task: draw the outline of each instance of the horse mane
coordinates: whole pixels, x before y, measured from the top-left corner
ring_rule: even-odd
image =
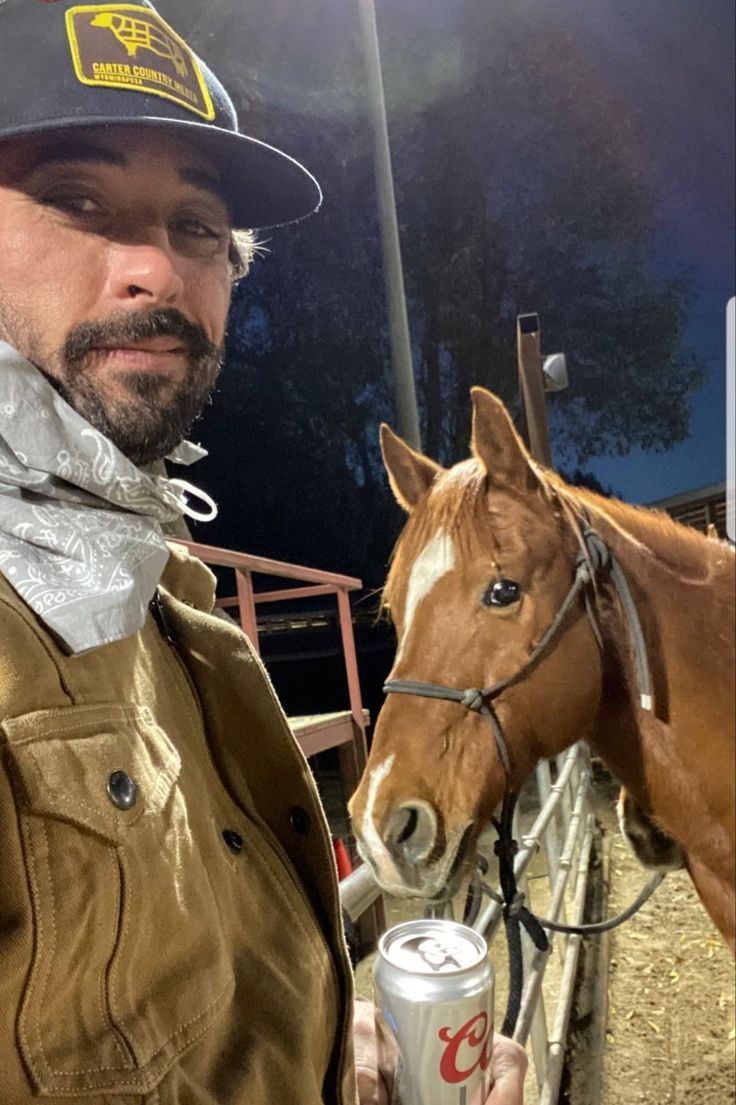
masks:
[[[587,488],[569,485],[555,472],[544,470],[544,480],[571,505],[578,515],[585,509],[595,519],[601,519],[615,531],[628,546],[644,555],[654,556],[660,566],[673,572],[681,578],[693,581],[707,579],[710,575],[714,553],[733,556],[733,549],[726,542],[716,541],[694,528],[681,523],[662,510],[628,503],[613,497],[609,498]]]

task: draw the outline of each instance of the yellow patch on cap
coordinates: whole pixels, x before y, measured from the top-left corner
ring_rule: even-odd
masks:
[[[82,83],[93,86],[145,92],[168,99],[209,121],[215,118],[214,107],[197,59],[189,47],[155,11],[137,4],[114,3],[76,6],[66,12],[66,26],[76,76]]]

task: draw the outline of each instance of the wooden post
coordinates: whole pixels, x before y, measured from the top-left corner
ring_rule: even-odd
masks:
[[[337,595],[340,625],[352,716],[353,742],[341,745],[338,751],[342,779],[347,792],[346,797],[351,797],[365,768],[367,757],[367,744],[351,610],[347,589],[338,588]],[[360,956],[364,956],[374,949],[378,938],[386,930],[386,920],[383,899],[380,895],[373,904],[356,922]],[[358,858],[354,843],[349,841],[349,850],[354,864]]]
[[[260,654],[259,645],[253,585],[251,572],[236,567],[235,571],[238,597],[238,603],[241,627],[251,643],[256,653]]]
[[[537,314],[525,314],[517,316],[517,350],[520,390],[522,401],[525,433],[527,444],[534,459],[548,467],[552,467],[552,458],[547,418],[543,371],[544,358],[541,353],[541,344],[539,318]]]
[[[340,626],[348,685],[350,705],[354,720],[359,727],[363,728],[363,711],[358,673],[357,657],[352,622],[352,615],[349,598],[347,592],[344,588],[339,588],[337,594]]]

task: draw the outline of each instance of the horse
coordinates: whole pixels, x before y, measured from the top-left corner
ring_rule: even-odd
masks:
[[[668,515],[573,487],[531,458],[502,402],[488,390],[473,387],[472,457],[446,469],[412,448],[383,424],[380,444],[392,491],[409,517],[394,551],[382,598],[397,631],[397,652],[385,689],[390,692],[379,713],[367,765],[349,806],[358,848],[385,892],[437,901],[456,890],[474,855],[478,836],[507,792],[516,794],[538,760],[556,755],[583,737],[624,787],[619,811],[632,844],[645,863],[686,867],[707,912],[734,951],[735,800],[734,607],[734,548],[673,521]]]

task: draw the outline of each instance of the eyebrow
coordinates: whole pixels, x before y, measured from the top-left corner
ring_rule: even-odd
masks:
[[[179,172],[179,176],[182,181],[211,194],[228,209],[230,208],[224,195],[222,181],[215,175],[197,167],[183,167]]]
[[[128,162],[123,154],[100,145],[83,141],[73,141],[41,151],[32,161],[28,171],[29,175],[50,165],[79,162],[88,163],[99,163],[124,168],[128,167]],[[223,185],[218,176],[204,169],[193,166],[184,166],[178,173],[181,181],[210,194],[228,209],[228,204],[223,193]]]
[[[32,160],[28,170],[29,174],[49,165],[71,162],[93,162],[114,165],[120,167],[127,167],[127,162],[124,155],[105,147],[86,142],[75,141],[54,147],[43,149]]]

